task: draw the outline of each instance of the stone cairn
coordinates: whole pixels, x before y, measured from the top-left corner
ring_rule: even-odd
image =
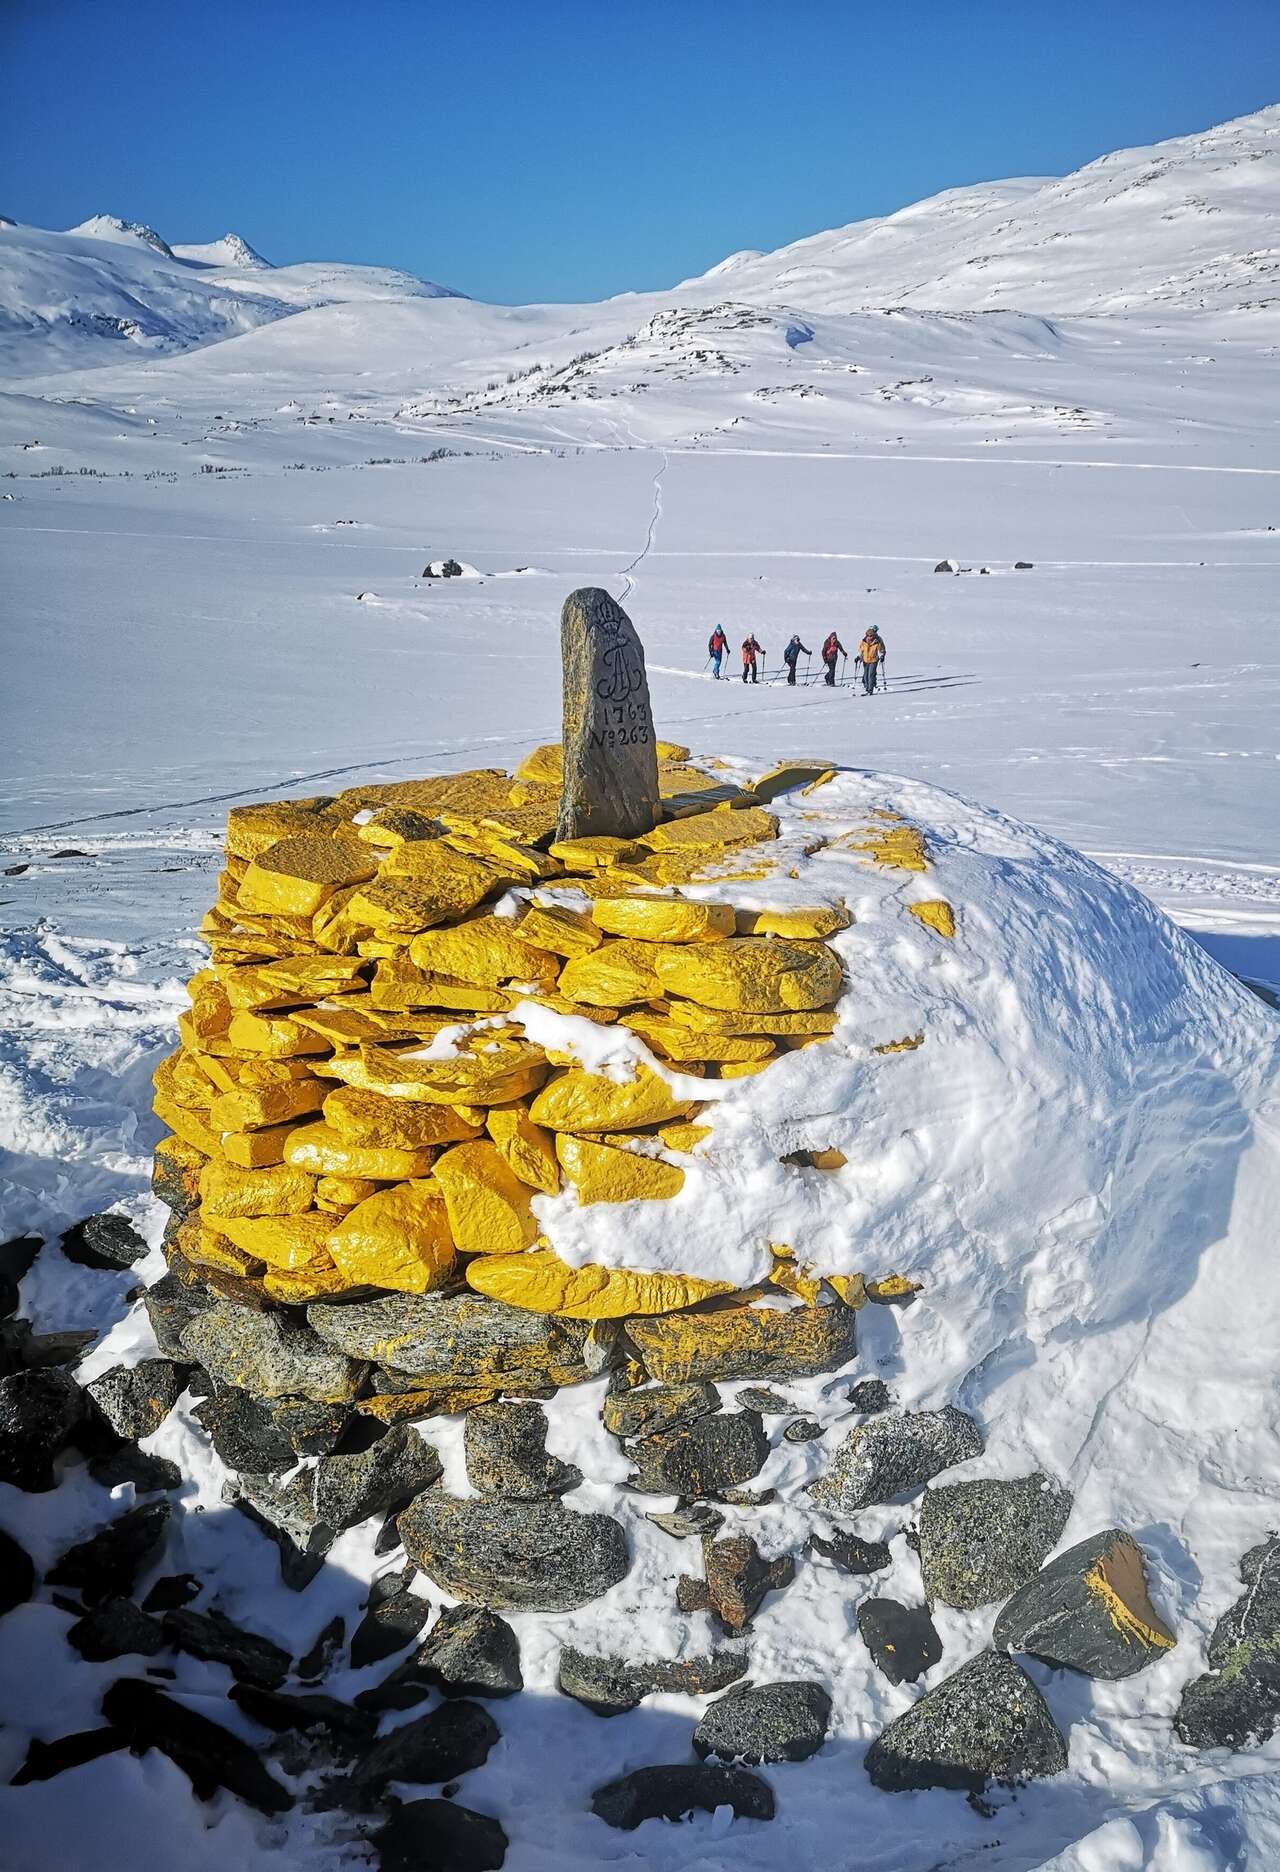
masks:
[[[558,1689],[601,1717],[625,1714],[652,1693],[720,1693],[691,1733],[691,1761],[644,1766],[595,1790],[593,1811],[614,1827],[729,1806],[739,1818],[772,1819],[773,1790],[752,1768],[806,1759],[827,1740],[832,1700],[817,1682],[745,1683],[754,1615],[806,1563],[867,1581],[893,1564],[889,1546],[838,1522],[927,1489],[907,1540],[920,1557],[921,1604],[863,1596],[855,1618],[868,1663],[893,1684],[916,1683],[944,1654],[930,1609],[1000,1606],[991,1647],[961,1663],[871,1741],[865,1769],[881,1790],[1016,1784],[1066,1767],[1066,1744],[1045,1698],[1012,1654],[1105,1680],[1132,1676],[1175,1644],[1149,1598],[1143,1553],[1124,1529],[1106,1529],[1049,1560],[1073,1509],[1070,1491],[1046,1475],[927,1484],[985,1451],[981,1428],[961,1410],[902,1412],[878,1378],[848,1386],[853,1424],[808,1490],[816,1522],[805,1553],[769,1558],[713,1504],[758,1509],[772,1493],[745,1487],[769,1459],[771,1417],[793,1443],[823,1434],[776,1386],[850,1366],[862,1304],[910,1304],[916,1284],[901,1277],[813,1276],[781,1248],[768,1283],[747,1293],[695,1274],[568,1266],[540,1239],[531,1200],[569,1184],[582,1204],[673,1197],[701,1137],[697,1083],[763,1072],[783,1050],[818,1044],[833,1031],[842,967],[826,941],[848,918],[832,908],[739,911],[732,883],[770,875],[771,798],[827,776],[813,764],[779,768],[744,790],[655,738],[639,639],[607,594],[586,590],[564,606],[565,736],[508,774],[487,770],[232,809],[218,899],[201,926],[212,964],[194,978],[177,1050],[157,1069],[154,1189],[172,1212],[163,1241],[169,1272],[143,1295],[161,1355],[79,1385],[68,1371],[90,1334],[37,1334],[13,1313],[37,1241],[0,1246],[0,1480],[33,1492],[56,1485],[55,1461],[83,1454],[95,1481],[153,1498],[181,1483],[177,1465],[138,1448],[185,1392],[230,1474],[228,1497],[277,1544],[285,1583],[304,1590],[339,1532],[380,1516],[376,1554],[405,1553],[406,1569],[375,1581],[354,1634],[334,1620],[303,1659],[226,1618],[189,1573],[142,1581],[163,1554],[170,1504],[147,1498],[59,1557],[43,1584],[76,1619],[67,1641],[92,1662],[175,1651],[229,1666],[232,1702],[276,1741],[267,1755],[306,1777],[309,1803],[353,1813],[388,1871],[423,1862],[498,1868],[507,1848],[500,1821],[448,1799],[396,1800],[390,1784],[442,1785],[484,1762],[500,1731],[484,1703],[521,1692],[520,1645],[502,1611],[571,1612],[617,1585],[632,1563],[623,1523],[561,1501],[584,1477],[547,1451],[543,1396],[607,1374],[602,1420],[635,1465],[627,1488],[678,1502],[647,1519],[700,1554],[701,1572],[677,1579],[675,1604],[730,1640],[700,1656],[644,1661],[561,1646]],[[134,1673],[105,1690],[102,1726],[33,1747],[15,1780],[41,1780],[121,1746],[168,1753],[203,1798],[221,1786],[269,1814],[295,1803],[254,1747]],[[1245,1597],[1218,1624],[1206,1674],[1184,1689],[1176,1732],[1195,1748],[1264,1740],[1280,1721],[1280,1538],[1244,1556]],[[515,1013],[521,1003],[631,1028],[682,1084],[644,1067],[621,1084],[535,1042]],[[126,1269],[147,1251],[125,1218],[106,1214],[69,1230],[62,1251],[87,1267]],[[411,1422],[462,1412],[469,1498],[448,1495],[438,1452]],[[855,848],[899,870],[927,869],[921,833],[890,815]],[[36,1568],[17,1542],[0,1534],[0,1614],[38,1591]],[[345,1651],[351,1668],[401,1658],[349,1704],[316,1690]],[[456,1603],[437,1616],[409,1584],[418,1568]],[[381,1717],[439,1693],[443,1703],[380,1736]],[[910,905],[944,939],[956,933],[948,904]],[[715,882],[719,902],[679,896],[680,885]],[[753,1381],[726,1411],[719,1382]]]

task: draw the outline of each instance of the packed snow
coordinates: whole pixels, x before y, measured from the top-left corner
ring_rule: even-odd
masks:
[[[504,1739],[459,1795],[508,1827],[512,1872],[645,1863],[663,1869],[857,1863],[871,1872],[1265,1868],[1280,1854],[1280,1745],[1195,1756],[1168,1722],[1216,1619],[1239,1594],[1238,1556],[1275,1526],[1277,1090],[1280,889],[1275,582],[1280,559],[1280,449],[1273,414],[1279,337],[1280,106],[1191,138],[1105,158],[1068,178],[981,185],[769,255],[735,256],[697,283],[593,306],[485,307],[385,268],[268,265],[235,237],[193,247],[102,216],[66,234],[0,226],[0,526],[6,536],[6,715],[0,963],[0,1236],[47,1236],[21,1297],[38,1331],[96,1327],[82,1378],[154,1349],[128,1290],[161,1274],[161,1210],[148,1194],[150,1070],[171,1045],[231,802],[515,760],[559,731],[558,610],[569,588],[600,583],[622,598],[645,640],[659,732],[756,773],[783,755],[828,758],[844,770],[816,802],[838,819],[888,805],[924,827],[960,931],[946,951],[902,913],[902,877],[839,866],[856,922],[835,941],[850,976],[837,1039],[727,1088],[682,1197],[619,1232],[566,1205],[544,1220],[566,1257],[694,1268],[707,1239],[735,1279],[759,1272],[759,1225],[830,1266],[913,1272],[926,1289],[908,1310],[865,1309],[856,1376],[883,1375],[903,1406],[960,1403],[984,1424],[988,1452],[960,1474],[1057,1474],[1077,1493],[1063,1547],[1106,1524],[1135,1531],[1178,1649],[1130,1681],[1102,1685],[1030,1665],[1071,1745],[1068,1772],[977,1813],[952,1794],[879,1795],[860,1765],[866,1743],[917,1694],[873,1673],[851,1628],[857,1584],[812,1559],[752,1628],[752,1678],[821,1677],[836,1697],[831,1741],[814,1759],[773,1770],[778,1819],[610,1831],[589,1813],[590,1790],[628,1767],[684,1757],[701,1700],[662,1695],[607,1723],[554,1690],[560,1643],[674,1656],[708,1649],[707,1615],[675,1612],[671,1584],[691,1555],[645,1521],[591,1385],[551,1400],[551,1448],[591,1475],[570,1500],[623,1519],[636,1561],[623,1583],[576,1615],[517,1615],[527,1694],[495,1708]],[[207,1805],[158,1755],[117,1754],[0,1797],[6,1868],[347,1867],[367,1862],[351,1823],[305,1810],[268,1822],[222,1794]],[[274,1548],[220,1500],[224,1473],[185,1399],[146,1446],[179,1461],[186,1478],[162,1572],[197,1571],[225,1611],[300,1653],[336,1611],[352,1622],[374,1574],[373,1524],[343,1536],[305,1595],[282,1588]],[[3,1620],[0,1781],[8,1783],[28,1744],[90,1726],[119,1664],[83,1664],[47,1594]],[[808,1525],[797,1498],[849,1427],[843,1384],[826,1377],[784,1387],[824,1435],[773,1450],[770,1508],[727,1512],[773,1554],[797,1548]],[[47,1496],[0,1487],[0,1521],[44,1564],[107,1517],[108,1497],[77,1468]],[[73,1267],[53,1243],[72,1220],[117,1205],[141,1223],[153,1253],[126,1276]],[[808,680],[830,628],[850,652],[870,621],[888,641],[887,692]],[[256,1743],[262,1733],[225,1702],[226,1669],[177,1657],[177,1692]],[[858,1516],[860,1534],[895,1536],[877,1591],[919,1597],[900,1507]],[[936,1612],[946,1651],[927,1687],[987,1641],[993,1612]],[[833,1145],[850,1159],[837,1174],[782,1167],[784,1150]],[[461,1493],[460,1418],[423,1424]],[[735,647],[752,629],[766,647],[763,684],[743,688]],[[778,680],[780,647],[797,630],[813,655],[794,688]],[[705,645],[716,622],[730,635],[729,680],[712,684]],[[871,1046],[923,1029],[919,1050],[872,1058]],[[450,558],[476,577],[423,578]],[[346,1698],[378,1669],[325,1685]]]

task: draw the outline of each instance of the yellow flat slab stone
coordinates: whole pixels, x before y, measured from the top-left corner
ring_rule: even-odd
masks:
[[[533,1123],[525,1105],[492,1108],[487,1115],[486,1128],[497,1150],[515,1177],[530,1188],[550,1194],[556,1193],[561,1186],[555,1141],[552,1133]]]
[[[682,1153],[691,1153],[697,1146],[712,1134],[712,1126],[687,1121],[664,1125],[658,1133],[663,1143],[669,1150]]]
[[[186,1260],[194,1267],[209,1269],[244,1279],[261,1275],[265,1265],[261,1259],[245,1251],[207,1227],[197,1227],[193,1230],[183,1231],[182,1252]]]
[[[570,959],[561,970],[557,986],[562,997],[591,1006],[622,1007],[647,1000],[660,991],[660,984],[648,954],[648,945],[624,940],[608,940],[592,952]]]
[[[234,1014],[227,1032],[227,1041],[234,1048],[247,1053],[258,1053],[275,1058],[283,1058],[322,1054],[329,1050],[329,1043],[321,1036],[299,1026],[284,1014],[260,1014],[242,1010]]]
[[[553,842],[549,849],[550,855],[572,871],[587,871],[602,870],[622,862],[642,859],[645,848],[634,841],[610,836],[584,836],[567,840]]]
[[[321,802],[286,801],[256,803],[233,807],[228,814],[226,833],[226,852],[246,861],[251,861],[283,839],[314,834],[319,830],[340,829],[341,820],[330,814]]]
[[[325,1123],[351,1145],[416,1150],[467,1141],[477,1136],[480,1128],[452,1105],[416,1104],[345,1084],[327,1092],[323,1107]]]
[[[813,906],[789,909],[743,910],[737,911],[736,928],[739,935],[772,936],[797,939],[821,939],[848,927],[853,921],[851,914],[842,906]]]
[[[507,1104],[525,1096],[540,1086],[547,1070],[543,1050],[528,1044],[519,1048],[504,1046],[482,1054],[461,1052],[450,1057],[428,1058],[365,1044],[360,1052],[368,1077],[348,1083],[363,1083],[390,1096],[418,1097],[424,1102],[477,1104],[482,1105]]]
[[[368,1178],[377,1181],[396,1181],[424,1176],[432,1166],[433,1152],[426,1148],[407,1149],[389,1145],[357,1145],[325,1122],[301,1126],[293,1131],[285,1146],[285,1160],[289,1165],[312,1174]]]
[[[211,1109],[211,1122],[222,1132],[240,1132],[262,1127],[276,1127],[320,1109],[327,1088],[319,1081],[309,1075],[306,1079],[291,1079],[259,1086],[238,1084],[235,1089],[216,1098]]]
[[[584,1133],[628,1131],[689,1116],[692,1101],[678,1098],[658,1075],[640,1066],[632,1079],[619,1082],[572,1066],[548,1081],[530,1105],[530,1115],[534,1122],[552,1130]]]
[[[731,905],[655,896],[630,896],[595,900],[592,906],[592,920],[603,930],[613,936],[648,941],[682,943],[718,941],[735,932],[735,914]]]
[[[676,1273],[649,1273],[591,1265],[577,1269],[567,1265],[549,1250],[541,1249],[518,1255],[488,1256],[470,1263],[465,1274],[469,1285],[477,1291],[526,1310],[581,1319],[608,1319],[673,1312],[719,1293],[732,1291],[732,1286]]]
[[[377,1193],[358,1203],[329,1233],[328,1244],[333,1260],[348,1280],[407,1293],[427,1293],[447,1283],[455,1263],[455,1250],[445,1204],[435,1184],[410,1181]]]
[[[513,919],[490,915],[473,918],[450,928],[433,930],[414,937],[409,947],[412,963],[426,973],[444,975],[492,989],[505,981],[553,981],[559,970],[559,958],[523,940]]]
[[[555,1135],[555,1150],[564,1172],[576,1190],[580,1204],[668,1199],[682,1189],[686,1174],[677,1166],[588,1138],[562,1132]]]
[[[339,1211],[344,1214],[353,1207],[376,1193],[381,1186],[378,1182],[365,1178],[337,1175],[323,1175],[317,1181],[315,1193],[316,1204],[330,1212]]]
[[[909,912],[944,938],[954,938],[956,930],[955,916],[952,906],[941,898],[907,903]]]
[[[752,843],[775,838],[778,832],[778,820],[774,815],[759,808],[750,807],[741,810],[703,812],[661,824],[645,836],[642,842],[655,852],[712,848],[735,844]]]
[[[282,1305],[294,1306],[332,1298],[349,1291],[352,1285],[334,1263],[323,1265],[318,1262],[304,1271],[267,1268],[261,1283],[265,1292]]]
[[[299,1169],[286,1165],[244,1170],[216,1158],[205,1165],[200,1177],[201,1213],[206,1221],[218,1218],[286,1217],[305,1212],[311,1205],[314,1187],[314,1178]]]
[[[275,1165],[283,1162],[285,1144],[295,1128],[294,1124],[287,1123],[248,1131],[223,1133],[220,1139],[222,1156],[232,1165],[243,1168],[257,1168]]]
[[[332,1265],[326,1244],[333,1224],[332,1218],[315,1211],[301,1215],[286,1217],[218,1218],[214,1226],[218,1234],[225,1237],[244,1252],[274,1267],[293,1271]]]
[[[517,1179],[490,1138],[455,1146],[443,1153],[436,1162],[434,1177],[443,1196],[454,1242],[461,1253],[484,1256],[519,1252],[533,1243],[538,1230],[529,1205],[531,1190]]]
[[[771,769],[754,782],[749,790],[753,799],[765,804],[788,792],[822,784],[832,777],[835,770],[827,763],[782,763]]]
[[[355,838],[341,834],[330,837],[318,832],[281,839],[255,857],[239,882],[235,902],[241,910],[271,915],[286,915],[310,918],[336,888],[355,885],[376,875],[376,862],[368,847]]]
[[[562,907],[533,904],[528,907],[516,928],[521,938],[537,948],[570,959],[586,954],[598,948],[603,940],[602,931],[588,914]]]
[[[434,973],[418,967],[409,960],[399,957],[379,960],[369,992],[373,1009],[383,1011],[431,1008],[458,1013],[490,1013],[506,1011],[513,998],[505,991],[459,978],[455,975]],[[414,941],[423,942],[427,938],[419,936]]]
[[[734,1035],[768,1035],[778,1037],[829,1037],[834,1031],[837,1017],[834,1008],[758,1014],[701,1006],[697,1003],[674,998],[663,1004],[663,1012],[670,1020],[694,1030]]]
[[[207,1157],[218,1154],[220,1146],[219,1136],[195,1114],[157,1092],[152,1108],[156,1117],[178,1138]]]
[[[670,1020],[633,1011],[628,1017],[627,1025],[640,1035],[656,1054],[677,1063],[703,1061],[767,1061],[773,1057],[775,1049],[772,1039],[766,1036],[735,1036],[688,1028]]]
[[[356,835],[361,841],[376,847],[387,849],[408,841],[433,838],[439,835],[439,824],[435,817],[409,807],[385,806],[375,810],[369,820],[356,827]]]
[[[843,974],[839,960],[825,944],[747,937],[706,944],[655,945],[654,966],[664,991],[714,1008],[751,1013],[812,1010],[833,1002],[839,991]]]

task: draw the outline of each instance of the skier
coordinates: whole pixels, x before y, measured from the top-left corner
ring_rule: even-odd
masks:
[[[741,651],[743,668],[742,677],[744,685],[749,680],[753,683],[758,682],[757,655],[763,656],[763,647],[752,632],[743,642]]]
[[[717,625],[710,637],[708,647],[714,679],[720,680],[722,659],[728,648],[728,640],[721,626]]]
[[[798,634],[794,634],[783,653],[783,659],[787,666],[788,673],[787,682],[789,686],[794,686],[796,681],[796,669],[799,655],[803,653],[807,656],[811,654],[802,643]]]
[[[872,694],[876,688],[878,671],[886,656],[886,648],[877,627],[870,626],[859,644],[858,655],[862,668],[862,680],[865,693]]]
[[[835,686],[836,678],[835,673],[837,657],[847,655],[834,629],[828,636],[822,647],[822,659],[826,667],[825,682],[827,686]]]

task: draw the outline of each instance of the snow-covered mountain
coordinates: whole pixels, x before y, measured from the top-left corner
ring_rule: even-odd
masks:
[[[754,303],[795,303],[817,312],[900,304],[951,310],[1018,309],[1062,314],[1126,310],[1243,306],[1280,299],[1280,106],[1273,106],[1200,133],[1106,155],[1065,177],[1020,179],[952,189],[889,215],[814,235],[770,253],[739,252],[677,290],[703,290]]]
[[[171,246],[149,227],[108,215],[96,215],[63,234],[9,223],[0,226],[0,373],[24,375],[118,362],[122,341],[149,354],[174,353],[212,344],[305,308],[391,298],[401,300],[458,296],[450,289],[395,269],[336,263],[273,267],[235,233],[206,244]]]

